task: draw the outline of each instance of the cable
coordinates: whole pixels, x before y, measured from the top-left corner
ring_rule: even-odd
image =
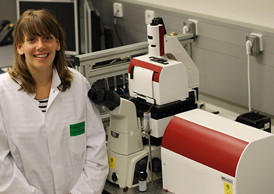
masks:
[[[108,78],[103,79],[105,80],[105,86],[106,90],[110,90],[108,79]]]
[[[247,73],[248,89],[248,111],[251,111],[251,88],[250,73],[250,61],[251,49],[253,45],[251,41],[249,40],[246,41],[246,46],[247,62]]]
[[[122,78],[123,86],[121,89],[124,95],[125,94],[127,93],[126,88],[126,74],[122,74]]]
[[[251,49],[253,45],[253,44],[251,40],[247,40],[246,43],[246,53],[247,55],[251,55],[252,54]]]
[[[152,154],[151,145],[152,147],[151,142],[151,130],[150,126],[151,112],[145,112],[143,113],[144,125],[143,123],[145,136],[148,139],[149,143],[149,151],[148,156],[150,171],[151,171],[150,175],[150,179],[153,185],[154,180],[153,182],[153,178],[152,161]]]
[[[189,27],[186,25],[184,25],[183,28],[183,34],[185,34],[189,32]]]
[[[118,92],[117,85],[117,80],[116,76],[113,76],[114,84],[114,91],[117,92]]]
[[[153,170],[152,167],[153,169],[152,164],[152,154],[151,145],[152,147],[151,142],[151,133],[149,133],[148,142],[149,140],[149,165],[151,173],[150,174],[151,183],[154,184],[153,175]]]
[[[119,12],[119,8],[115,13],[114,18],[114,29],[119,42],[120,46],[123,46],[124,45],[122,40],[118,31],[117,24],[117,16]]]
[[[248,87],[248,110],[251,111],[251,86],[250,81],[251,83],[250,78],[250,57],[251,56],[247,55],[247,73]]]

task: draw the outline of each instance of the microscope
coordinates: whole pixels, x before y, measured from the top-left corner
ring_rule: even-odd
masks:
[[[109,129],[107,134],[108,138],[107,151],[108,154],[110,171],[108,177],[108,181],[118,184],[120,188],[127,189],[138,185],[138,180],[140,172],[147,172],[149,178],[151,175],[151,170],[148,171],[149,157],[153,155],[152,164],[155,179],[161,178],[160,170],[161,166],[160,155],[160,147],[152,146],[152,152],[148,147],[143,145],[141,126],[140,119],[137,118],[137,112],[134,103],[127,99],[121,97],[113,91],[107,90],[99,90],[92,88],[88,94],[89,98],[96,104],[101,105],[108,108],[110,117]],[[148,155],[151,151],[151,155]]]
[[[167,36],[164,24],[162,18],[154,18],[151,23],[147,25],[148,54],[136,57],[131,60],[128,69],[129,91],[129,98],[120,98],[115,94],[106,91],[98,95],[96,91],[91,91],[89,96],[95,103],[104,105],[109,108],[110,120],[108,134],[108,145],[107,145],[109,161],[109,174],[107,180],[118,185],[123,189],[134,187],[138,185],[138,178],[141,172],[146,172],[148,176],[146,180],[148,182],[161,178],[161,141],[166,127],[168,123],[174,115],[182,112],[197,108],[197,95],[199,83],[199,73],[196,66],[177,38],[174,36]],[[97,101],[97,97],[104,100]],[[116,103],[112,103],[113,98]]]

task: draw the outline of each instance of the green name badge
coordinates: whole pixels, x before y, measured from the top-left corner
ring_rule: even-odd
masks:
[[[75,136],[80,135],[84,133],[85,133],[85,121],[82,122],[74,124],[71,124],[70,127],[70,136]]]

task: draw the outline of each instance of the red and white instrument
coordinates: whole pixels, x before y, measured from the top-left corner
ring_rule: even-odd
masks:
[[[269,194],[273,193],[273,187],[274,180],[272,177],[274,173],[273,163],[274,165],[274,135],[240,123],[213,114],[199,109],[195,109],[187,112],[181,113],[173,117],[166,129],[163,137],[161,154],[162,158],[163,178],[163,188],[175,193],[200,194],[258,194],[260,193]]]

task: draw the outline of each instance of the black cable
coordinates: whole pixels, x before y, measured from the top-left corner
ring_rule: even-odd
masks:
[[[118,31],[117,23],[116,18],[117,20],[117,15],[119,11],[120,10],[117,10],[114,16],[114,29],[119,42],[120,46],[123,46],[124,45],[122,40]]]

